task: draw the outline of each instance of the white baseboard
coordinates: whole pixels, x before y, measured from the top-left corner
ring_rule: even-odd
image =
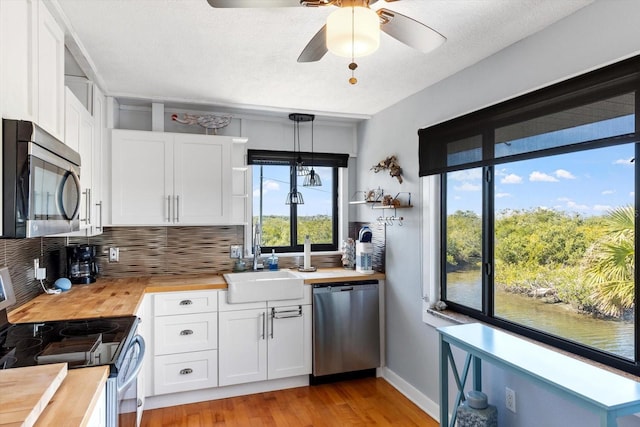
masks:
[[[227,386],[194,391],[190,391],[160,395],[146,397],[144,407],[145,410],[193,403],[265,392],[305,386],[309,386],[309,375],[299,376],[281,379]]]
[[[439,422],[439,405],[430,399],[409,383],[388,368],[383,368],[382,377],[401,393],[435,420]]]

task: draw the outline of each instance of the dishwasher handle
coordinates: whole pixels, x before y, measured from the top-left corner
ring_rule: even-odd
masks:
[[[379,285],[377,281],[362,281],[360,282],[346,282],[330,284],[318,284],[314,285],[313,290],[313,294],[333,293],[346,292],[356,292],[370,290],[372,289],[377,290]]]

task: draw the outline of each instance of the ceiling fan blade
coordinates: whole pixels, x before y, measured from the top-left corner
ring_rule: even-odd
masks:
[[[310,62],[315,62],[320,60],[327,53],[326,40],[326,25],[322,25],[324,26],[316,33],[303,50],[297,60],[297,62],[301,63]]]
[[[217,8],[261,8],[284,7],[300,7],[300,0],[207,0],[210,6]]]
[[[381,30],[403,43],[424,53],[427,53],[435,49],[445,42],[446,38],[438,32],[423,24],[413,19],[399,13],[387,9],[381,8],[377,12],[381,20]]]

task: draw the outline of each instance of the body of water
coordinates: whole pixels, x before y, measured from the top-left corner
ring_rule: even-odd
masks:
[[[567,339],[633,360],[634,356],[634,326],[632,321],[605,320],[596,318],[589,315],[578,313],[566,304],[549,304],[540,299],[498,290],[495,297],[495,316],[552,334]],[[448,272],[448,299],[478,309],[481,292],[481,280],[479,271]]]

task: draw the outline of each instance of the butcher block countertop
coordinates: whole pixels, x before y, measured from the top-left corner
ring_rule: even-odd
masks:
[[[0,370],[0,389],[3,394],[0,407],[0,427],[15,427],[20,426],[29,427],[33,426],[47,406],[67,375],[67,363],[59,363],[58,364],[44,365],[11,369]]]
[[[56,295],[42,294],[9,313],[9,322],[14,323],[22,323],[61,320],[70,320],[103,317],[128,316],[136,313],[145,293],[169,292],[199,290],[226,289],[227,285],[222,275],[174,275],[170,276],[157,276],[130,278],[104,279],[100,278],[95,283],[87,285],[73,285],[69,291]],[[385,278],[384,274],[378,272],[368,275],[340,268],[325,268],[312,273],[299,273],[305,280],[306,284],[338,282],[349,280],[381,280]]]
[[[109,371],[108,366],[99,366],[68,370],[66,377],[35,424],[35,427],[55,426],[60,427],[83,427],[88,425],[89,417],[96,406],[101,392],[105,386]]]

